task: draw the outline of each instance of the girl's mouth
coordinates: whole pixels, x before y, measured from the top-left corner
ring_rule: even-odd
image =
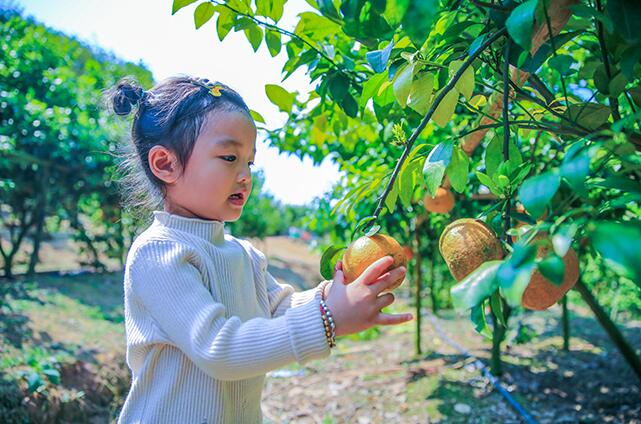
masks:
[[[236,193],[230,196],[229,197],[229,201],[234,205],[239,206],[243,206],[244,202],[244,197],[242,193]]]

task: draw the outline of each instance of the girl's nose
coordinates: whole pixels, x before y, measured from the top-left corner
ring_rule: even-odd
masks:
[[[248,166],[247,169],[245,169],[239,173],[238,178],[239,182],[247,182],[251,180],[251,171]]]

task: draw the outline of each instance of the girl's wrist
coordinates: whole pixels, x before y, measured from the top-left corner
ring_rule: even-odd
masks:
[[[329,294],[330,289],[333,282],[330,280],[325,280],[319,285],[320,295],[321,299],[325,301],[327,298]]]

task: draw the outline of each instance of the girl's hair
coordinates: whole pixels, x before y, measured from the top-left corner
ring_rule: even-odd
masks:
[[[215,112],[242,112],[253,122],[249,109],[242,98],[236,91],[221,83],[211,83],[206,79],[201,79],[188,76],[179,76],[166,79],[146,92],[132,77],[123,78],[113,87],[105,92],[105,101],[108,108],[118,115],[126,116],[135,111],[131,129],[131,143],[127,143],[121,150],[121,161],[119,165],[124,206],[134,212],[146,212],[157,208],[161,205],[166,193],[164,183],[151,172],[147,156],[152,147],[160,145],[172,150],[176,155],[182,170],[186,166],[196,141],[207,119],[215,119]]]

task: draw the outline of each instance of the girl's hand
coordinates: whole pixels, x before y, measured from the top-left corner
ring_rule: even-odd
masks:
[[[345,284],[341,262],[337,263],[334,282],[329,289],[329,293],[326,299],[326,304],[334,317],[336,336],[356,333],[377,325],[392,325],[404,323],[413,319],[412,314],[385,314],[380,311],[394,302],[394,295],[390,293],[380,294],[385,290],[392,287],[395,281],[406,273],[405,267],[399,267],[386,271],[394,262],[392,256],[386,256],[374,262],[355,280],[349,284]]]

